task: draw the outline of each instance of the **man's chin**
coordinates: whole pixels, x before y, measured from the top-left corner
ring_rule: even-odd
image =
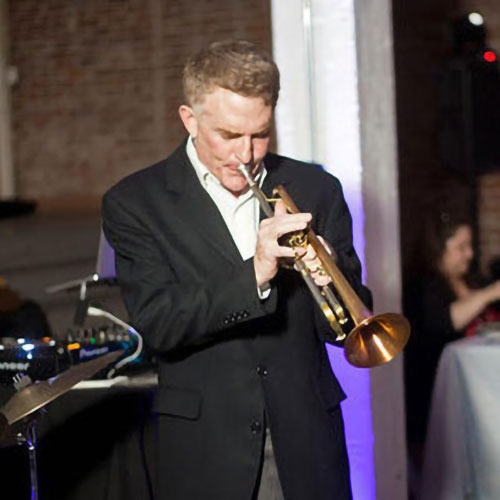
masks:
[[[247,190],[247,184],[245,180],[241,181],[239,179],[237,180],[230,181],[223,183],[223,187],[229,191],[236,196],[238,196]]]

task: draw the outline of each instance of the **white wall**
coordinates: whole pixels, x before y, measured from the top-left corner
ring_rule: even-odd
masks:
[[[394,78],[391,0],[355,0],[358,56],[363,174],[363,202],[365,210],[365,235],[366,245],[365,260],[367,284],[373,292],[376,312],[401,311],[401,287],[399,223],[399,204],[395,104],[395,82]],[[371,386],[373,421],[375,432],[375,463],[377,482],[377,499],[407,499],[406,462],[406,446],[405,441],[402,354],[393,361],[371,371]]]
[[[321,163],[341,180],[354,222],[353,232],[356,249],[364,265],[366,282],[374,294],[376,312],[400,311],[399,230],[391,23],[390,18],[390,0],[272,0],[274,55],[282,74],[282,91],[276,112],[279,152],[285,155]],[[355,500],[374,498],[397,500],[406,498],[406,469],[401,359],[370,371],[355,369],[345,363],[338,349],[333,349],[331,357],[333,366],[349,396],[344,408],[354,495]],[[309,2],[311,9],[311,30],[307,24]]]

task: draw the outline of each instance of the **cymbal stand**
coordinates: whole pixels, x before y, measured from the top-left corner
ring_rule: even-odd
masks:
[[[38,485],[38,481],[37,458],[36,454],[37,440],[37,430],[36,432],[37,421],[36,417],[31,417],[29,421],[25,425],[23,429],[18,432],[17,437],[17,445],[26,445],[28,450],[31,485],[31,493],[30,500],[39,500]],[[41,413],[45,413],[42,408]]]
[[[38,483],[37,466],[36,449],[37,441],[36,424],[36,420],[34,420],[28,424],[26,431],[26,443],[28,448],[30,468],[31,486],[31,500],[38,500]]]
[[[38,484],[36,450],[37,443],[36,420],[39,415],[46,413],[44,406],[68,391],[79,382],[93,375],[114,361],[123,354],[124,350],[118,350],[106,354],[94,359],[73,367],[47,380],[32,382],[30,377],[26,375],[15,375],[14,380],[14,386],[18,392],[14,394],[0,410],[0,442],[15,442],[19,445],[27,444],[28,449],[31,478],[31,500],[38,500]]]

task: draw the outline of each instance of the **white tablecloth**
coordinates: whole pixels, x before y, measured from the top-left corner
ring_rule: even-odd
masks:
[[[479,336],[451,343],[444,350],[439,363],[432,402],[426,446],[421,489],[421,500],[500,500],[500,330],[484,336]]]

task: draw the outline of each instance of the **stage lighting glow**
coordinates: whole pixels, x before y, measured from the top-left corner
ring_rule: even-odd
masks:
[[[23,344],[22,347],[23,350],[28,351],[32,351],[35,347],[35,345],[31,344]]]
[[[485,51],[483,54],[483,56],[484,60],[491,63],[496,61],[497,59],[495,52],[491,51]]]
[[[468,19],[470,23],[476,26],[479,26],[483,25],[484,21],[483,17],[481,14],[474,12],[475,13],[471,13],[468,15]]]

